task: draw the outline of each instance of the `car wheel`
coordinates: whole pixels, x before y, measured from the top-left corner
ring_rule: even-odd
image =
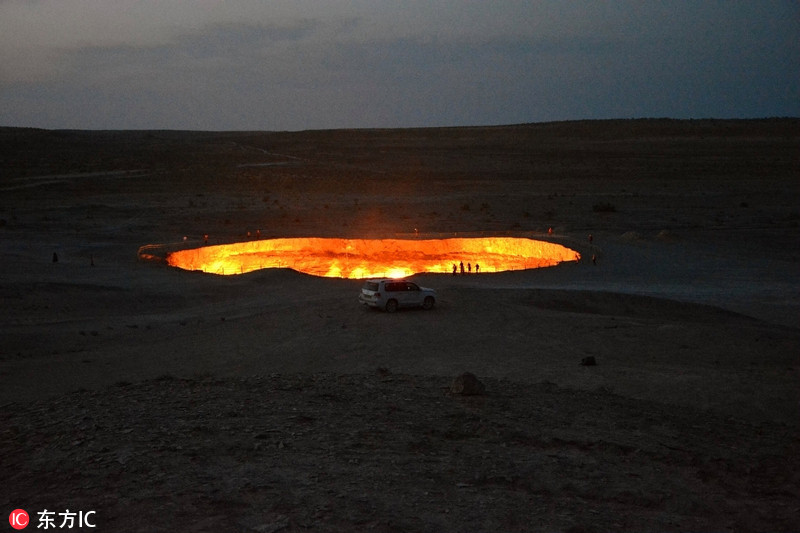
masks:
[[[397,300],[391,299],[393,300],[389,300],[386,304],[386,311],[390,312],[391,313],[395,312],[398,308],[398,304]]]
[[[423,309],[428,310],[432,309],[434,305],[435,301],[435,300],[432,296],[428,296],[424,299],[423,304]]]

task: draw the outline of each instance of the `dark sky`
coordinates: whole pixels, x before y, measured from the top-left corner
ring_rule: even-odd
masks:
[[[800,115],[800,1],[747,0],[645,1],[354,1],[74,0],[0,0],[0,125],[51,128],[106,129],[283,130],[346,128],[487,125],[579,119],[653,117],[692,118],[741,118]]]

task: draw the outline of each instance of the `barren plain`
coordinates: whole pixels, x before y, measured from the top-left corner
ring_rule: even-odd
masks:
[[[0,473],[3,510],[95,511],[96,531],[797,531],[800,505],[800,119],[673,121],[656,119],[576,122],[466,128],[284,132],[64,131],[0,128]],[[356,302],[361,281],[315,277],[279,268],[230,277],[183,271],[143,257],[139,250],[157,250],[275,237],[426,238],[507,234],[552,240],[579,250],[583,260],[546,269],[465,275],[421,274],[413,278],[439,292],[436,308],[386,313],[363,308]],[[465,397],[448,391],[452,378],[468,370],[485,383],[485,394]]]

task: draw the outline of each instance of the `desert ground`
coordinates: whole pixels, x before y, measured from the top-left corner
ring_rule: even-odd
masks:
[[[800,119],[674,121],[656,119],[574,122],[466,128],[284,132],[74,131],[0,128],[0,475],[3,512],[25,508],[35,525],[38,511],[94,511],[95,531],[798,531],[800,519]],[[509,235],[551,240],[577,249],[583,260],[546,269],[465,275],[419,274],[412,279],[438,291],[436,308],[385,313],[358,305],[359,280],[323,278],[278,268],[229,277],[184,271],[141,257],[141,248],[163,250],[202,246],[207,235],[210,244],[276,237],[402,238]],[[449,390],[455,376],[471,371],[486,387],[482,395],[461,395]]]

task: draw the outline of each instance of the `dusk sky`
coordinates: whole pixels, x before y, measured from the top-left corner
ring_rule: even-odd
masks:
[[[85,129],[296,130],[306,129],[490,125],[581,119],[660,117],[685,118],[743,118],[800,115],[800,1],[645,1],[524,1],[244,0],[0,0],[0,126]]]

